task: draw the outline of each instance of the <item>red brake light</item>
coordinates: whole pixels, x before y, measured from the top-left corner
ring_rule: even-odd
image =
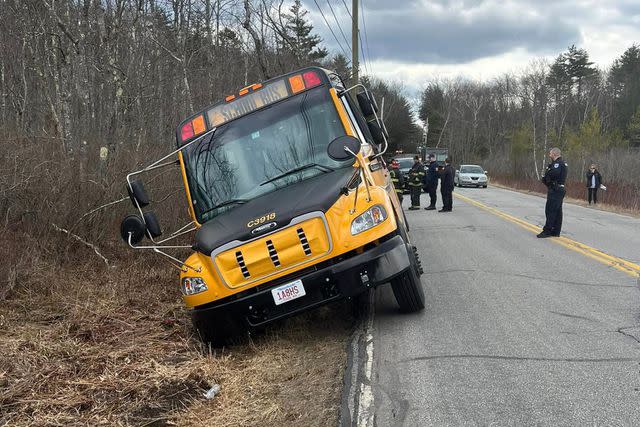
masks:
[[[318,75],[314,72],[312,71],[308,71],[303,74],[303,78],[306,86],[308,88],[314,87],[320,85],[322,82]]]
[[[181,132],[181,137],[183,143],[194,136],[194,131],[193,126],[191,121],[188,121],[190,122],[184,124],[182,127]]]

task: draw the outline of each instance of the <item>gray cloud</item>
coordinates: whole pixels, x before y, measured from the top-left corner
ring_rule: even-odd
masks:
[[[530,53],[544,55],[563,51],[571,44],[580,42],[580,29],[573,18],[578,14],[588,14],[589,10],[576,10],[575,2],[546,0],[531,2],[524,0],[513,0],[509,2],[485,0],[461,0],[457,1],[435,0],[366,0],[364,4],[370,59],[375,59],[413,63],[459,64],[485,57],[490,57],[521,48]],[[328,46],[338,52],[336,43],[320,17],[317,8],[311,3],[316,30],[320,32]],[[344,30],[350,30],[350,21],[342,3],[336,0],[330,0],[341,12],[340,21]],[[325,2],[318,2],[324,9],[328,9]],[[332,23],[332,17],[325,11],[328,18]]]

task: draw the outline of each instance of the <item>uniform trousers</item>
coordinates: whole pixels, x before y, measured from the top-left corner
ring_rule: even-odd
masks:
[[[566,192],[565,187],[559,187],[551,186],[548,190],[545,208],[546,222],[543,228],[543,233],[554,235],[559,235],[561,231],[563,218],[562,205]]]
[[[420,206],[420,197],[422,190],[422,189],[421,185],[409,185],[410,190],[411,202],[411,206],[418,207]]]

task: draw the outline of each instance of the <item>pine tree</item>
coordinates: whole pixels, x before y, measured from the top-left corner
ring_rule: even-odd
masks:
[[[445,106],[444,105],[444,92],[438,84],[430,83],[422,94],[418,115],[421,120],[429,123],[429,133],[427,136],[427,141],[429,145],[433,145],[435,146],[443,130],[445,120],[444,115]]]
[[[571,91],[572,81],[568,72],[568,68],[566,63],[565,56],[563,54],[559,55],[551,66],[546,81],[547,85],[549,85],[554,95],[556,105],[560,103],[560,100],[569,96]]]
[[[614,99],[616,123],[621,129],[627,129],[632,117],[640,105],[640,46],[633,45],[626,50],[620,58],[616,59],[609,74],[608,83]],[[631,134],[626,135],[631,139]]]
[[[593,65],[594,63],[589,61],[589,56],[585,49],[579,49],[573,44],[564,55],[566,67],[566,72],[571,79],[573,84],[577,84],[577,94],[578,98],[581,98],[583,85],[585,80],[597,75],[597,69]]]
[[[337,73],[342,79],[346,81],[350,78],[351,74],[351,70],[350,61],[344,55],[339,53],[332,57],[328,64],[327,64],[329,68]]]
[[[285,25],[287,41],[293,55],[297,66],[309,65],[311,63],[316,63],[326,57],[328,53],[325,48],[320,47],[322,40],[318,35],[312,33],[313,27],[306,18],[308,11],[303,8],[300,0],[295,0],[289,11],[290,13],[285,15],[286,25]]]
[[[627,129],[628,137],[629,135],[630,144],[635,147],[640,147],[640,105],[634,114],[631,118],[628,125]]]

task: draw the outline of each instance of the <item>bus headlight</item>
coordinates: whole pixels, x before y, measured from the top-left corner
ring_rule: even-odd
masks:
[[[380,205],[375,205],[357,217],[352,221],[351,228],[351,234],[356,235],[360,233],[370,229],[383,222],[387,217],[387,213],[384,207]]]
[[[185,295],[192,295],[203,292],[208,290],[207,286],[203,279],[199,277],[186,277],[182,279],[182,293]]]

